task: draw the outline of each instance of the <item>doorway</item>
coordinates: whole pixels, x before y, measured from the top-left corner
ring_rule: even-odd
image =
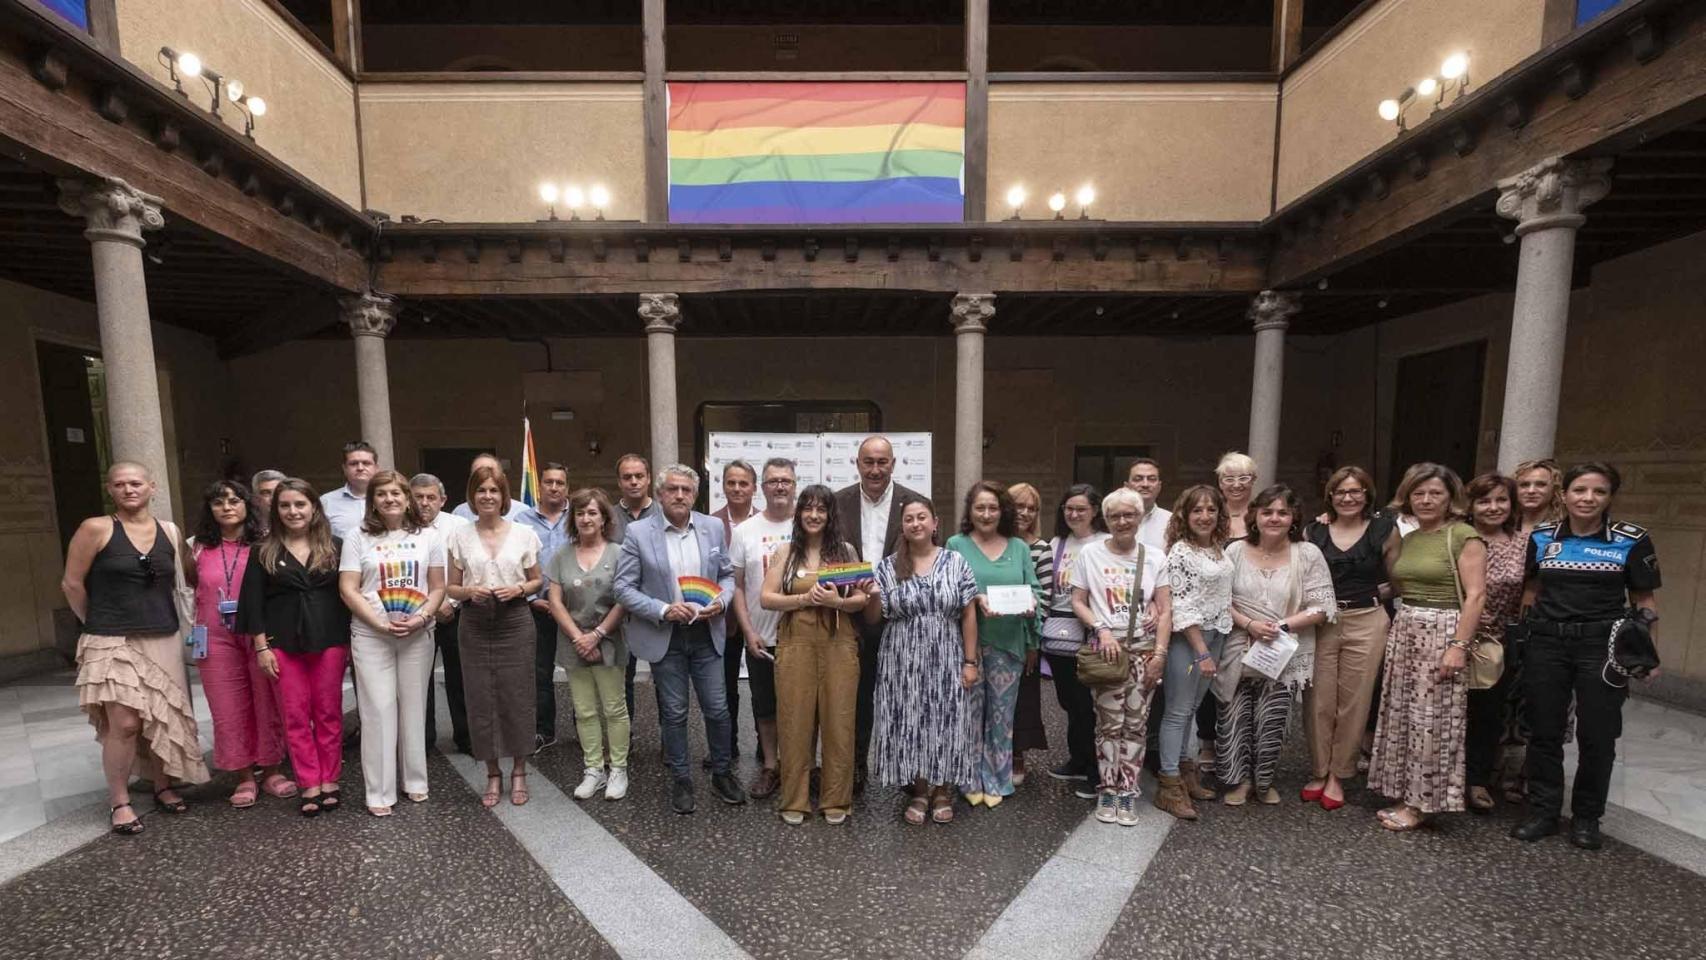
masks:
[[[473,459],[493,448],[425,448],[420,451],[421,471],[439,477],[445,488],[446,494],[445,510],[449,510],[465,501],[466,487]],[[516,488],[514,492],[519,493],[518,484],[511,484]]]
[[[107,420],[104,365],[98,353],[45,341],[35,342],[58,527],[62,552],[83,519],[111,512],[112,505],[104,487],[104,474],[112,461]]]
[[[1401,358],[1398,362],[1391,457],[1386,482],[1395,488],[1405,469],[1418,462],[1431,461],[1448,466],[1467,482],[1476,466],[1487,341],[1480,340]]]
[[[1105,495],[1114,489],[1124,485],[1134,459],[1154,456],[1152,445],[1079,445],[1074,448],[1072,483],[1088,483]]]

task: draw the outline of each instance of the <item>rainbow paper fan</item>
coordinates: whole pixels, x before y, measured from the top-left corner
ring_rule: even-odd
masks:
[[[684,602],[701,606],[708,606],[717,600],[721,592],[718,584],[705,578],[693,576],[683,576],[678,578],[678,583]]]
[[[821,568],[817,576],[817,583],[833,587],[850,587],[862,581],[874,579],[873,564],[866,562],[850,562],[831,565]]]
[[[426,594],[413,587],[385,587],[378,592],[382,607],[391,619],[402,620],[417,613],[424,608],[427,600]]]

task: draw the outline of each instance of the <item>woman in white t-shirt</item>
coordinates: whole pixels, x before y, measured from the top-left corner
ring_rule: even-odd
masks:
[[[1108,536],[1101,514],[1101,494],[1090,484],[1076,484],[1068,488],[1059,505],[1054,529],[1057,534],[1050,543],[1052,579],[1049,607],[1042,625],[1041,651],[1050,668],[1056,699],[1067,718],[1068,761],[1049,770],[1049,775],[1055,779],[1075,781],[1074,792],[1083,799],[1095,799],[1099,777],[1095,743],[1095,709],[1093,691],[1076,680],[1076,654],[1085,641],[1085,627],[1075,614],[1072,605],[1073,568],[1081,549]]]
[[[510,801],[517,806],[527,803],[526,758],[533,752],[536,715],[534,655],[536,634],[528,599],[541,588],[540,539],[531,527],[505,519],[511,506],[508,478],[496,467],[482,465],[472,472],[466,493],[478,519],[453,531],[448,538],[450,597],[464,605],[458,632],[472,755],[486,764],[487,784],[481,803],[488,808],[498,804],[502,779],[499,758],[511,757]]]
[[[445,593],[445,552],[441,535],[423,524],[411,498],[407,478],[393,471],[381,471],[369,482],[363,523],[343,541],[339,572],[339,594],[352,613],[351,648],[362,733],[361,757],[367,807],[374,816],[389,816],[397,798],[400,765],[403,792],[414,802],[425,802],[428,792],[425,734],[425,704],[434,656],[433,619]]]
[[[1168,650],[1155,637],[1171,635],[1171,601],[1166,557],[1163,551],[1148,549],[1136,539],[1144,508],[1141,496],[1126,487],[1111,492],[1101,504],[1110,537],[1083,547],[1073,565],[1073,610],[1087,629],[1087,641],[1107,659],[1116,659],[1122,646],[1128,658],[1128,671],[1121,683],[1095,687],[1096,739],[1100,779],[1096,818],[1102,822],[1136,826],[1138,781],[1142,768],[1151,695],[1164,672]],[[1152,602],[1156,613],[1153,629],[1144,629],[1144,609]]]

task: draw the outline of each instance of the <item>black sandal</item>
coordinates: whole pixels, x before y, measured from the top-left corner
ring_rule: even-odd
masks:
[[[331,812],[337,810],[342,805],[338,795],[340,791],[325,791],[317,799],[320,809],[326,812]]]
[[[302,816],[310,818],[317,816],[325,808],[322,803],[324,796],[308,797],[300,797],[299,811]]]
[[[168,787],[155,792],[153,796],[156,804],[162,811],[176,815],[185,813],[188,809],[187,802],[180,798],[172,803],[162,799],[162,793],[173,791],[173,787]]]
[[[128,822],[111,824],[111,831],[116,834],[130,836],[141,834],[145,828],[139,816]],[[110,807],[111,814],[120,809],[132,808],[129,802]]]

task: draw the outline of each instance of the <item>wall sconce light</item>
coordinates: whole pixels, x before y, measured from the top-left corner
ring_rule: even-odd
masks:
[[[555,205],[559,197],[559,190],[556,184],[548,181],[540,184],[538,192],[541,200],[548,206],[548,219],[554,221],[558,219],[555,209]]]
[[[538,187],[539,198],[547,205],[549,220],[559,220],[556,208],[560,201],[571,221],[579,221],[578,210],[587,207],[590,202],[596,211],[596,218],[603,221],[605,209],[612,200],[608,190],[600,185],[594,185],[588,193],[572,183],[559,186],[556,182],[544,181]]]
[[[609,192],[604,186],[596,184],[589,189],[587,196],[588,201],[596,213],[595,219],[601,221],[605,219],[604,212],[611,202],[611,196]]]
[[[226,83],[226,94],[243,114],[245,119],[244,135],[253,140],[254,136],[255,118],[266,115],[268,107],[267,102],[261,97],[247,93],[241,80],[232,79]]]
[[[1081,210],[1079,219],[1089,219],[1088,211],[1095,198],[1095,192],[1091,184],[1086,183],[1077,190],[1075,199]]]
[[[168,69],[170,78],[176,91],[182,95],[188,96],[182,84],[182,77],[194,78],[201,75],[202,65],[200,58],[195,54],[187,51],[179,52],[167,46],[161,46],[157,56],[159,61]]]
[[[242,81],[235,78],[226,78],[192,52],[175,50],[168,46],[161,46],[156,57],[167,69],[174,88],[180,95],[189,96],[183,85],[183,78],[200,78],[211,92],[209,111],[216,117],[220,116],[221,100],[227,98],[237,106],[245,117],[244,134],[252,140],[254,135],[255,118],[265,115],[268,105],[261,97],[248,94]]]
[[[1020,219],[1020,211],[1027,197],[1027,193],[1023,185],[1015,185],[1007,191],[1005,197],[1007,204],[1011,209],[1011,215],[1009,219],[1016,220]]]
[[[596,457],[600,454],[602,447],[602,442],[600,437],[595,433],[590,432],[586,434],[586,442],[589,453],[592,457]]]
[[[1377,109],[1379,116],[1384,120],[1395,122],[1397,129],[1401,132],[1406,129],[1404,113],[1415,99],[1417,93],[1413,87],[1408,87],[1396,98],[1391,98],[1381,101]]]
[[[1067,198],[1063,191],[1057,191],[1050,195],[1047,202],[1048,207],[1054,214],[1054,220],[1060,220],[1064,219],[1063,212],[1067,204]]]
[[[1407,128],[1404,113],[1417,100],[1433,99],[1433,113],[1445,107],[1448,93],[1455,90],[1455,97],[1461,97],[1467,88],[1469,62],[1468,53],[1458,52],[1448,55],[1441,65],[1438,76],[1429,75],[1420,79],[1412,86],[1405,89],[1398,97],[1382,100],[1377,107],[1378,115],[1384,120],[1395,123],[1400,134]]]

